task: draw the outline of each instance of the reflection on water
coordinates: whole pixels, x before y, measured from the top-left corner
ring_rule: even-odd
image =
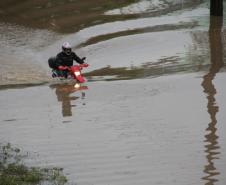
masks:
[[[57,98],[58,101],[61,102],[62,102],[62,113],[63,117],[67,117],[72,116],[72,110],[73,104],[72,106],[72,101],[79,99],[79,96],[70,96],[70,94],[72,94],[77,91],[81,91],[86,90],[89,88],[86,86],[82,86],[81,84],[75,83],[70,84],[68,83],[64,83],[62,84],[58,84],[50,85],[51,90],[52,89],[56,89],[55,91]],[[85,92],[81,92],[81,98],[84,99],[85,97]]]
[[[207,94],[207,98],[208,102],[207,107],[211,120],[206,130],[207,134],[205,136],[205,148],[207,163],[204,168],[204,173],[207,175],[201,179],[206,180],[205,185],[214,185],[218,181],[217,177],[220,173],[215,166],[214,160],[219,158],[218,156],[220,147],[218,141],[219,136],[217,134],[217,120],[216,115],[220,108],[216,104],[215,95],[218,93],[214,86],[213,81],[217,73],[219,72],[223,65],[223,48],[222,35],[222,31],[223,17],[211,17],[210,19],[209,40],[210,44],[211,64],[209,71],[203,78],[202,87],[204,88],[204,92]]]

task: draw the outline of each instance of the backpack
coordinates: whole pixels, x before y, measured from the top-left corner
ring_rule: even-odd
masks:
[[[59,68],[58,67],[56,61],[56,57],[52,57],[48,59],[48,63],[50,68],[55,69]]]

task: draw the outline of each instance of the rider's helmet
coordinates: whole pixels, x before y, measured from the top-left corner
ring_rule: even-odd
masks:
[[[70,55],[72,50],[71,47],[71,46],[68,42],[64,42],[66,43],[63,43],[62,48],[62,50],[65,54]]]

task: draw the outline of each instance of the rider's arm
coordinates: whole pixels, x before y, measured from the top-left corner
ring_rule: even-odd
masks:
[[[73,52],[73,58],[77,63],[82,64],[85,62]]]

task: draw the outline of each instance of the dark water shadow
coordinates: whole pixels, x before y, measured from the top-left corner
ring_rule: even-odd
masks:
[[[113,33],[103,34],[105,35],[99,35],[95,37],[92,37],[83,43],[82,43],[75,47],[77,48],[77,49],[101,42],[115,38],[126,36],[142,34],[147,33],[159,32],[164,31],[169,31],[187,29],[191,29],[197,26],[199,24],[196,22],[188,22],[190,23],[185,22],[181,22],[178,24],[169,24],[159,25],[147,27],[131,29],[125,31],[121,31]]]
[[[0,0],[0,22],[14,23],[34,28],[49,29],[57,32],[66,33],[73,33],[85,27],[111,21],[114,19],[123,20],[127,18],[127,16],[105,16],[104,13],[109,10],[117,8],[120,8],[139,1],[140,0],[122,0],[116,4],[114,0],[98,0],[98,2],[93,0],[39,0],[41,1],[33,0],[26,0],[22,1],[14,0]]]
[[[164,15],[183,9],[190,8],[194,8],[198,6],[203,3],[203,0],[185,0],[180,3],[171,2],[163,0],[164,8],[158,8],[158,6],[154,6],[151,10],[139,13],[134,12],[130,14],[108,15],[103,14],[110,10],[121,8],[125,7],[134,3],[140,2],[140,0],[122,0],[118,1],[112,0],[63,0],[25,0],[21,1],[15,0],[0,0],[0,22],[10,23],[14,23],[28,27],[34,28],[47,29],[62,33],[73,33],[90,26],[111,22],[116,21],[121,21],[140,18],[141,17],[154,17]]]
[[[217,94],[217,90],[214,85],[213,81],[216,75],[224,65],[223,60],[223,36],[222,31],[223,21],[223,17],[210,17],[209,38],[210,50],[211,60],[211,64],[208,72],[203,78],[202,86],[207,97],[208,102],[207,107],[208,113],[210,116],[211,121],[208,125],[206,132],[204,143],[205,143],[205,151],[207,163],[204,167],[204,172],[206,175],[201,179],[205,180],[205,185],[214,185],[218,180],[218,176],[220,172],[215,166],[215,160],[219,159],[220,149],[219,143],[218,141],[219,137],[217,134],[217,118],[216,116],[219,111],[219,107],[216,103],[215,95]]]
[[[154,78],[162,76],[173,75],[178,74],[193,73],[203,71],[207,71],[210,66],[210,64],[201,64],[198,62],[195,64],[192,63],[180,64],[178,60],[182,59],[176,56],[175,57],[171,57],[164,59],[160,59],[159,62],[147,64],[149,63],[147,63],[141,66],[135,67],[123,67],[113,68],[109,66],[85,73],[84,74],[89,81],[89,82],[102,81],[109,81],[126,80],[139,79],[150,78]],[[170,64],[165,65],[166,62],[170,60],[170,58],[174,58],[170,62]],[[225,70],[225,63],[223,67]]]
[[[16,89],[22,89],[30,87],[41,86],[47,84],[47,82],[42,82],[40,83],[30,83],[18,84],[14,84],[0,85],[0,92],[1,90]]]
[[[76,83],[64,83],[62,84],[56,84],[50,85],[51,90],[52,89],[55,89],[55,93],[59,102],[62,102],[62,116],[64,117],[68,117],[72,116],[72,107],[76,106],[71,103],[81,97],[83,99],[85,98],[85,94],[84,90],[87,90],[88,88],[89,87]],[[81,91],[81,95],[79,96],[79,94],[75,94],[78,96],[69,96],[72,94],[78,91]]]

